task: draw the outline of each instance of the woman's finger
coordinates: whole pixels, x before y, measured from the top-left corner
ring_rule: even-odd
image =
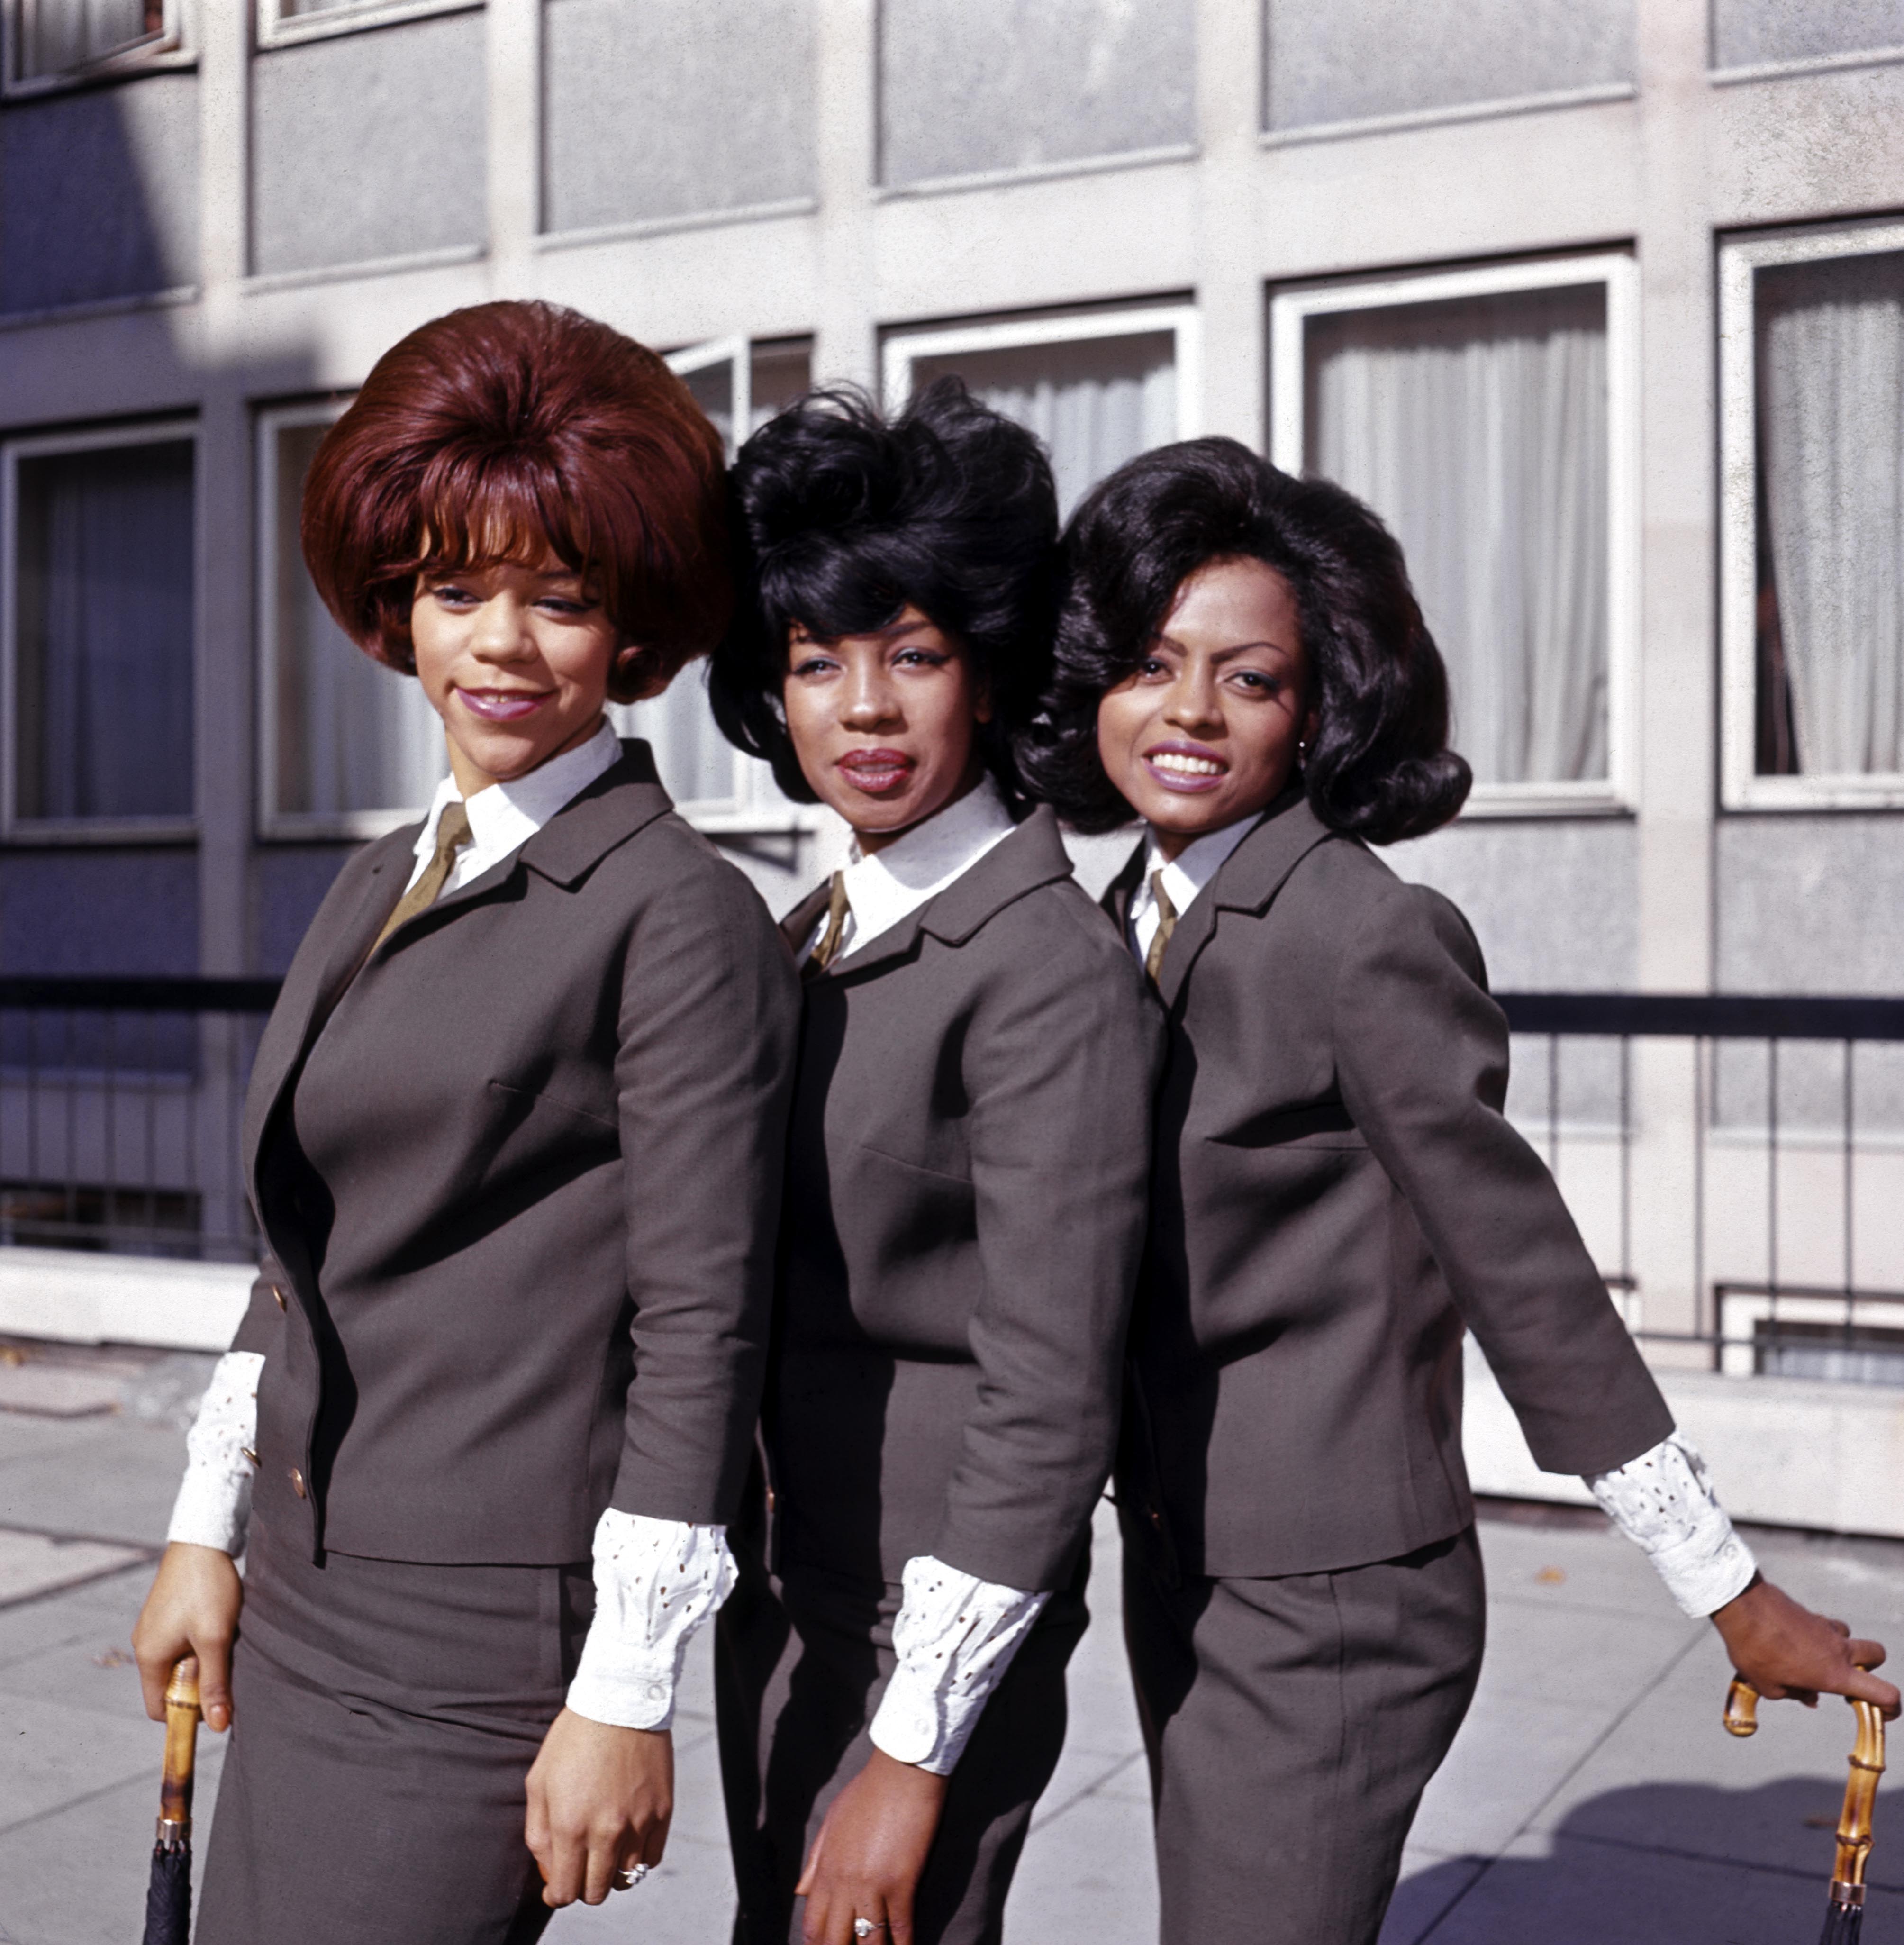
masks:
[[[199,1706],[205,1722],[214,1731],[222,1732],[228,1728],[233,1718],[230,1684],[231,1636],[220,1634],[195,1637],[191,1645],[199,1662]]]
[[[1882,1644],[1874,1641],[1859,1638],[1847,1641],[1848,1658],[1859,1669],[1869,1671],[1883,1666],[1887,1658],[1885,1650]]]
[[[581,1894],[583,1901],[591,1906],[603,1903],[613,1887],[612,1880],[627,1845],[627,1832],[624,1829],[609,1833],[603,1831],[591,1836],[586,1853]]]
[[[1867,1671],[1873,1666],[1857,1650],[1876,1647],[1875,1643],[1853,1642],[1853,1658],[1858,1664],[1846,1682],[1843,1693],[1875,1704],[1888,1719],[1896,1719],[1899,1714],[1900,1694],[1898,1687]]]

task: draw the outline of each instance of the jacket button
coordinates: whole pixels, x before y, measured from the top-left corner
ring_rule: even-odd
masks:
[[[1160,1530],[1163,1525],[1163,1516],[1160,1509],[1154,1506],[1148,1509],[1148,1516],[1153,1527]]]
[[[766,1505],[767,1511],[770,1515],[776,1512],[778,1502],[777,1492],[770,1487],[766,1493]]]
[[[272,1287],[272,1294],[281,1311],[287,1311],[288,1306],[286,1294],[282,1287],[274,1284]]]
[[[294,1467],[290,1469],[289,1478],[294,1493],[301,1500],[307,1498],[307,1487],[304,1476],[299,1468]]]

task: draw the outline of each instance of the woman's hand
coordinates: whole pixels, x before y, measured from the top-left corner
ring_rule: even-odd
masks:
[[[580,1900],[598,1906],[609,1894],[612,1873],[636,1864],[658,1865],[664,1853],[673,1810],[673,1760],[671,1734],[605,1725],[564,1709],[552,1724],[528,1775],[525,1838],[545,1881],[544,1903],[556,1909]]]
[[[242,1599],[242,1583],[231,1557],[216,1548],[173,1542],[165,1550],[131,1637],[146,1712],[155,1722],[165,1719],[165,1691],[177,1662],[189,1654],[198,1658],[200,1703],[204,1720],[214,1731],[223,1732],[232,1722],[230,1664]]]
[[[827,1811],[795,1891],[807,1900],[802,1932],[805,1945],[852,1945],[854,1919],[863,1918],[886,1927],[881,1945],[911,1945],[913,1896],[935,1837],[949,1780],[895,1760],[876,1748],[862,1771],[843,1788]]]
[[[1711,1616],[1737,1672],[1767,1699],[1794,1699],[1814,1707],[1821,1691],[1838,1694],[1875,1703],[1887,1718],[1896,1719],[1899,1712],[1899,1691],[1865,1671],[1882,1664],[1887,1657],[1881,1643],[1850,1638],[1846,1623],[1812,1613],[1776,1586],[1757,1576],[1745,1591]]]

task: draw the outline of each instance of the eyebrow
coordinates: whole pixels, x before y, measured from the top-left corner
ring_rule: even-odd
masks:
[[[1263,639],[1231,644],[1213,652],[1212,659],[1221,662],[1256,649],[1286,655],[1295,654],[1294,646]],[[1181,654],[1186,652],[1182,643],[1161,631],[1154,639],[1156,645],[1169,647]]]

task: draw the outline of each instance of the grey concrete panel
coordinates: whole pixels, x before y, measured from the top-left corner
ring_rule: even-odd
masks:
[[[163,73],[122,85],[7,105],[0,125],[0,311],[14,313],[143,294],[191,284],[198,278],[199,100],[196,76]]]
[[[559,233],[778,202],[812,195],[815,189],[814,0],[547,0],[544,8],[543,228]]]
[[[1716,833],[1718,984],[1726,991],[1904,994],[1904,816],[1835,813],[1807,815],[1736,817],[1721,820]]]
[[[1726,68],[1904,46],[1904,0],[1713,0],[1711,53],[1715,66]]]
[[[883,0],[880,9],[879,102],[881,181],[891,185],[1111,155],[1187,143],[1194,140],[1194,5],[1185,0]]]
[[[0,971],[13,973],[190,974],[199,970],[198,859],[188,849],[50,849],[0,855]]]
[[[258,847],[253,856],[254,934],[251,965],[260,974],[281,975],[285,972],[319,905],[354,847],[347,845]]]
[[[260,52],[252,61],[251,270],[263,274],[341,265],[482,242],[486,237],[485,15],[476,10]]]
[[[1638,954],[1638,853],[1636,829],[1625,821],[1584,819],[1499,821],[1471,818],[1422,839],[1391,847],[1380,854],[1403,877],[1433,885],[1461,906],[1480,942],[1492,985],[1499,989],[1597,991],[1630,988],[1636,979]]]
[[[1265,125],[1274,131],[1631,82],[1636,63],[1634,0],[1576,0],[1567,5],[1528,6],[1524,0],[1468,0],[1463,5],[1422,5],[1419,0],[1339,0],[1325,6],[1309,0],[1266,0]]]

